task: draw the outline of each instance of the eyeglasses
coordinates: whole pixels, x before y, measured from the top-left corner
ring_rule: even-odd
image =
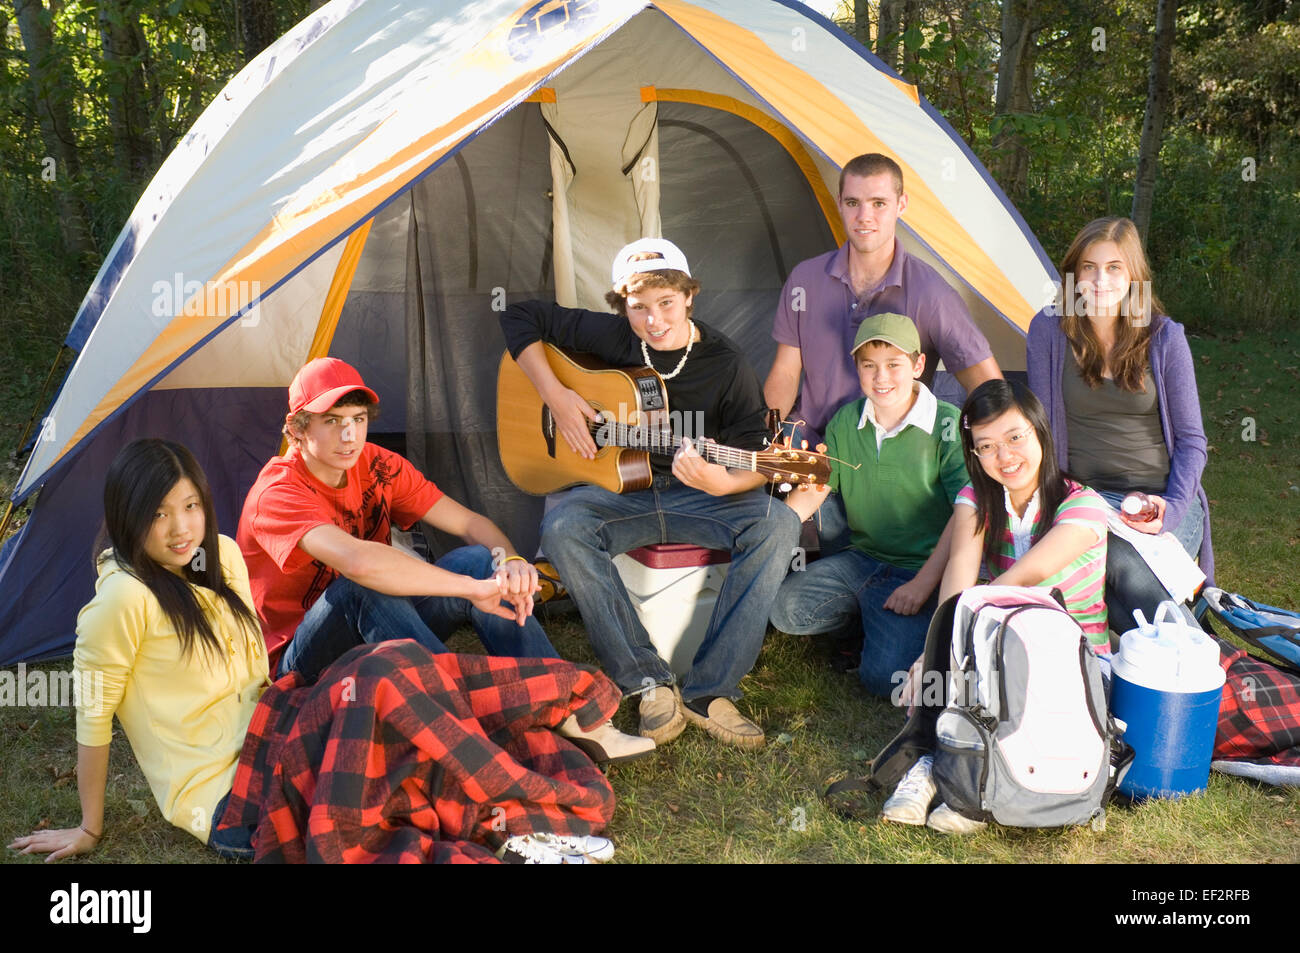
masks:
[[[973,447],[973,452],[978,457],[983,458],[995,455],[1000,449],[1005,448],[1014,451],[1024,449],[1028,444],[1029,438],[1035,434],[1032,426],[1010,434],[1005,441],[984,441]]]

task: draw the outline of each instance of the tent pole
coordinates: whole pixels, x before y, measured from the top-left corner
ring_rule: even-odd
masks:
[[[30,434],[37,415],[43,405],[44,400],[64,352],[69,347],[64,343],[56,353],[52,364],[36,400],[36,404],[17,445],[19,449],[25,445]]]

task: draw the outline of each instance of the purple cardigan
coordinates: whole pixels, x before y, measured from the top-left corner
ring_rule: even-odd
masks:
[[[1169,478],[1164,496],[1167,503],[1164,524],[1169,528],[1178,526],[1193,495],[1200,499],[1204,516],[1199,562],[1210,586],[1214,581],[1214,565],[1211,541],[1208,499],[1201,485],[1201,476],[1207,461],[1207,442],[1204,431],[1192,357],[1182,326],[1165,315],[1154,316],[1150,347],[1150,366],[1157,393],[1161,424],[1170,460]],[[1027,367],[1030,387],[1046,407],[1060,466],[1066,469],[1068,458],[1068,434],[1061,382],[1068,345],[1057,314],[1049,308],[1039,312],[1030,324],[1027,341]]]

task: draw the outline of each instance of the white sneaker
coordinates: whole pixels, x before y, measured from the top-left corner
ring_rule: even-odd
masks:
[[[987,827],[987,823],[970,819],[949,808],[946,803],[942,803],[929,814],[926,826],[935,831],[951,834],[968,834],[977,832]]]
[[[501,855],[513,854],[525,864],[592,864],[613,858],[614,844],[606,838],[591,836],[565,836],[542,833],[527,834],[509,837],[501,850]]]
[[[894,793],[885,803],[882,809],[882,817],[887,820],[910,825],[925,825],[930,805],[938,790],[932,779],[933,756],[927,755],[920,758],[899,782]]]
[[[584,732],[579,725],[576,716],[571,715],[556,729],[557,733],[570,740],[581,749],[596,763],[618,763],[642,758],[652,753],[657,746],[652,738],[622,733],[608,720],[589,732]]]

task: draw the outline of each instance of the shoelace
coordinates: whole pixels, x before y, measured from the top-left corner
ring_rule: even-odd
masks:
[[[923,756],[908,772],[900,782],[895,794],[901,794],[905,796],[918,796],[923,793],[929,782],[933,761],[931,756]]]

